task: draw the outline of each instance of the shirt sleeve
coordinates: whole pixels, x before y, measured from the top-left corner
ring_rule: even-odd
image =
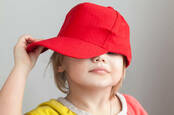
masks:
[[[128,110],[128,115],[148,115],[147,111],[143,108],[143,106],[137,101],[139,100],[136,100],[133,96],[125,94],[124,95],[127,102]]]
[[[57,112],[52,108],[48,106],[38,106],[38,107],[30,111],[25,113],[24,115],[61,115]]]

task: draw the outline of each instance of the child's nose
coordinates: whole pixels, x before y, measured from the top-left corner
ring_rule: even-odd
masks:
[[[92,59],[93,62],[104,62],[105,64],[106,60],[106,57],[107,59],[106,54],[102,54],[102,55],[94,57]]]

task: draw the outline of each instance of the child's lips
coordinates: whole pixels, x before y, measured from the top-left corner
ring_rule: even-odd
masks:
[[[103,68],[97,68],[90,70],[90,72],[101,73],[109,73],[109,71],[107,69]]]
[[[94,70],[90,72],[94,72],[100,74],[104,74],[109,73],[103,70]]]

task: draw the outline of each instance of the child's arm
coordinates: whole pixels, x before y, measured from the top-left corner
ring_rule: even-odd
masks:
[[[13,68],[5,83],[0,92],[0,114],[3,115],[22,115],[22,106],[24,90],[27,76],[29,72],[21,66],[22,67],[17,66],[15,67],[13,67]]]
[[[30,71],[31,71],[35,64],[39,55],[43,48],[44,47],[40,47],[38,48],[33,52],[27,53],[25,49],[28,44],[28,41],[33,42],[39,40],[34,39],[29,35],[22,35],[18,41],[18,42],[14,48],[14,58],[15,64],[5,83],[0,91],[0,114],[3,115],[22,115],[22,109],[24,90],[25,86],[27,77]]]

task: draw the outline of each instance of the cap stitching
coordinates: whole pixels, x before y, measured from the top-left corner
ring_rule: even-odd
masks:
[[[108,40],[110,35],[111,35],[113,28],[116,23],[116,22],[118,19],[118,14],[117,12],[115,20],[111,28],[111,32],[109,31],[108,35],[107,35],[105,40],[103,44],[103,47],[105,45],[107,40]],[[115,9],[114,12],[116,12]]]

